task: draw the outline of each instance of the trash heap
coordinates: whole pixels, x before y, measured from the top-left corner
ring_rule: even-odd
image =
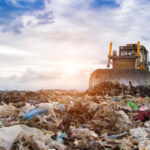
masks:
[[[71,90],[72,91],[58,90],[43,90],[34,92],[32,91],[0,91],[0,150],[150,150],[150,106],[149,87],[142,86],[136,87],[123,85],[118,83],[104,82],[99,85],[94,89],[90,89],[86,91],[82,92]]]

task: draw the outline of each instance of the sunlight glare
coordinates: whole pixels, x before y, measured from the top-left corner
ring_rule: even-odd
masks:
[[[69,64],[65,64],[63,68],[64,74],[65,75],[70,76],[75,75],[79,73],[81,68],[80,67],[79,65],[72,63],[67,63]]]

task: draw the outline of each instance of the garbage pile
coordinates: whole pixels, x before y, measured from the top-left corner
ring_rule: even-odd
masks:
[[[129,85],[122,84],[118,82],[104,81],[106,82],[103,82],[97,85],[92,89],[87,90],[87,93],[92,96],[93,95],[107,95],[111,96],[124,95],[141,96],[143,97],[148,96],[150,96],[150,85],[143,85],[133,86],[131,81],[129,81]]]
[[[0,92],[0,150],[150,150],[150,97],[147,96],[148,93],[144,95],[132,94],[132,88],[137,90],[140,87],[131,87],[123,85],[110,83],[105,82],[98,86],[104,87],[99,91],[97,86],[95,93],[95,89],[89,90],[83,92],[59,90],[45,90],[34,92],[26,91],[22,91]],[[122,94],[122,88],[126,91]],[[143,89],[149,89],[144,87]]]

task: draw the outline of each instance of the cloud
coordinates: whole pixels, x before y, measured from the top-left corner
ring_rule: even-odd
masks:
[[[44,9],[34,9],[31,14],[28,11],[21,13],[21,16],[16,15],[15,20],[8,24],[8,28],[4,32],[0,32],[0,45],[6,45],[10,47],[14,47],[18,50],[16,53],[24,51],[30,55],[25,55],[23,59],[22,56],[1,56],[2,62],[0,66],[4,72],[3,76],[9,72],[8,78],[2,79],[5,83],[2,87],[12,89],[14,84],[16,88],[29,88],[33,89],[48,88],[65,88],[77,88],[88,88],[88,79],[91,72],[95,69],[106,65],[107,59],[108,45],[109,41],[113,41],[113,45],[114,49],[118,49],[118,46],[123,44],[137,42],[139,39],[148,49],[150,40],[149,31],[149,21],[150,16],[149,12],[150,4],[148,0],[113,0],[106,4],[101,5],[99,4],[95,9],[92,4],[94,0],[51,0],[53,1],[44,0]],[[79,69],[78,73],[72,74],[68,76],[64,74],[64,71],[69,64],[73,67],[77,65]],[[19,35],[11,30],[19,30]],[[12,64],[5,61],[10,59]],[[3,28],[4,24],[0,24],[0,28]],[[70,83],[68,79],[75,82]],[[12,75],[14,79],[12,82]],[[112,7],[113,5],[117,7]]]
[[[52,23],[53,18],[51,10],[45,9],[45,1],[37,0],[5,0],[0,2],[0,30],[3,32],[8,32],[21,33],[26,27],[26,25],[33,27],[38,25],[41,24],[45,24]],[[47,0],[47,4],[49,3]]]
[[[84,89],[85,87],[81,84],[82,82],[88,84],[88,82],[87,78],[83,77],[86,75],[86,71],[84,74],[81,72],[78,73],[75,77],[71,76],[67,76],[69,77],[66,79],[63,72],[55,71],[57,72],[43,72],[41,73],[37,71],[32,70],[28,70],[21,75],[18,74],[18,75],[13,74],[8,76],[0,76],[1,85],[0,88],[2,90],[23,90],[30,90],[49,89],[59,89],[57,88],[66,89],[75,89],[75,87],[79,87],[80,85],[80,89]],[[68,80],[70,81],[72,82],[68,82]]]
[[[0,54],[11,55],[21,56],[25,56],[29,54],[28,53],[24,51],[18,50],[15,48],[14,48],[7,46],[2,46],[1,44],[0,49]]]

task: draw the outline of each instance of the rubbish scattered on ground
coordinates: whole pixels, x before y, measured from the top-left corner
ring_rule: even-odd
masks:
[[[59,90],[43,90],[32,92],[34,91],[24,91],[0,92],[0,149],[5,150],[34,150],[32,149],[41,150],[82,150],[114,150],[118,149],[125,150],[131,150],[135,149],[140,150],[149,150],[150,140],[150,98],[146,91],[150,91],[150,87],[136,87],[132,88],[118,83],[105,82],[98,86],[94,89],[90,89],[86,91],[80,92],[72,90],[71,91]],[[142,93],[138,90],[141,89]]]
[[[17,108],[14,108],[16,107],[11,104],[8,105],[4,104],[5,105],[0,105],[0,118],[2,116],[3,117],[7,117],[13,115],[15,115],[17,112]]]
[[[68,137],[66,133],[60,132],[57,133],[56,141],[63,144],[64,143],[64,139]]]
[[[95,137],[95,138],[99,136],[95,133],[95,132],[90,130],[87,128],[72,128],[71,131],[71,136],[74,137],[86,138],[87,137]]]
[[[123,111],[118,111],[116,112],[117,118],[116,125],[119,130],[120,127],[120,130],[125,131],[123,130],[128,130],[128,128],[132,126],[132,123],[127,114]]]
[[[26,141],[29,145],[30,146],[34,149],[36,148],[38,150],[44,149],[48,149],[47,142],[51,143],[49,142],[53,141],[51,139],[51,135],[49,134],[46,135],[41,131],[39,129],[33,128],[28,127],[24,125],[16,125],[16,126],[0,128],[0,148],[5,150],[9,150],[16,149],[20,147],[20,145],[18,145],[18,141],[22,140],[22,142]]]
[[[48,112],[48,110],[44,109],[34,108],[36,109],[31,110],[28,112],[24,114],[22,118],[24,119],[28,119],[29,120],[38,115]]]
[[[146,121],[144,124],[145,127],[150,128],[150,121]]]
[[[147,138],[148,138],[148,136],[150,133],[150,129],[146,128],[137,127],[139,128],[130,129],[130,133],[132,137],[139,141],[141,141]]]
[[[128,106],[132,108],[134,110],[138,110],[139,108],[134,102],[130,101],[128,102]]]
[[[126,133],[128,132],[124,132],[119,134],[114,135],[110,135],[106,138],[115,139],[120,138],[128,134]]]
[[[139,150],[150,150],[150,140],[145,140],[140,142],[138,148],[139,146]]]
[[[138,109],[141,111],[145,111],[149,110],[149,107],[145,105],[142,106]]]
[[[119,97],[112,97],[112,101],[116,101],[116,102],[121,100],[121,98]]]
[[[150,120],[150,110],[146,110],[148,111],[138,111],[137,115],[133,118],[136,120],[139,120],[145,122],[143,121],[147,121]]]

